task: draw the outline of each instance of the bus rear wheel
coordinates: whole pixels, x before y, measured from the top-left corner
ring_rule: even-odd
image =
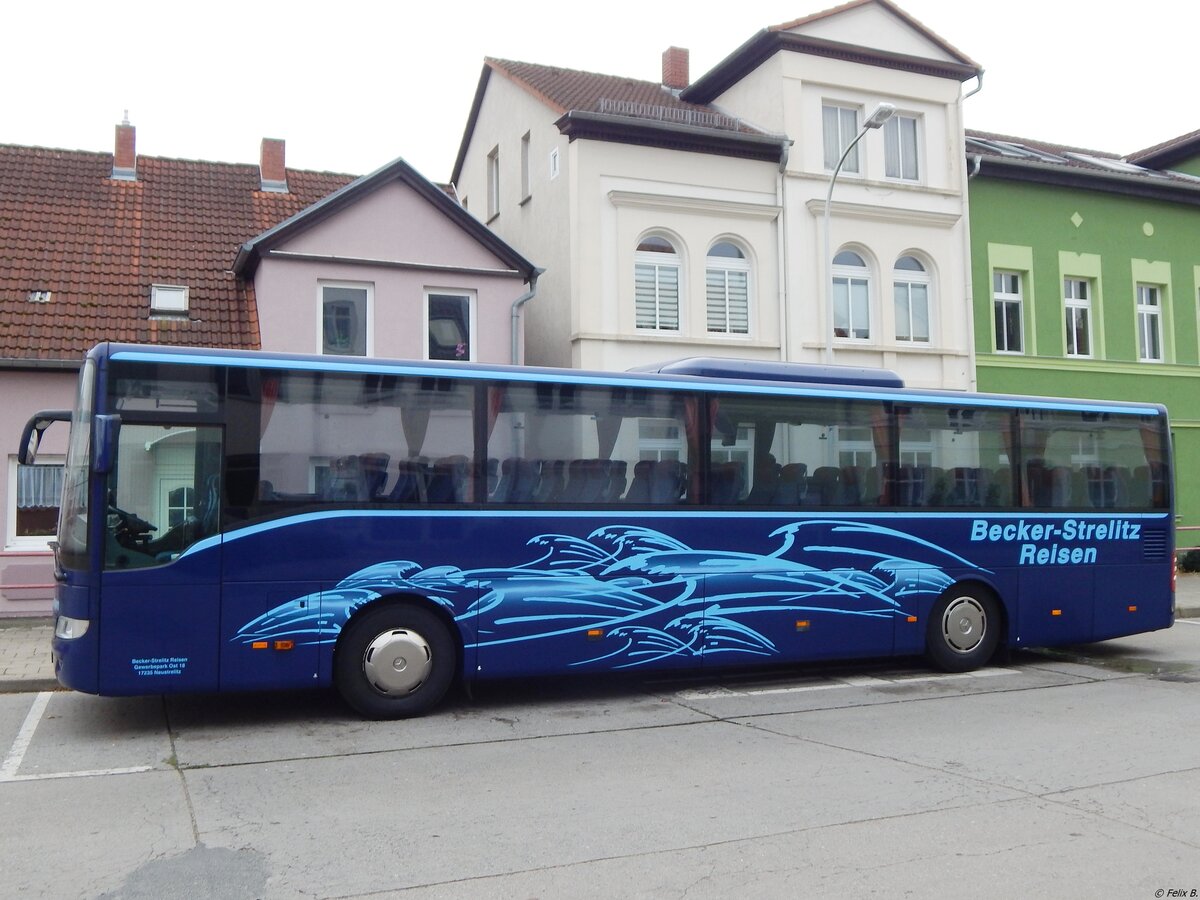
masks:
[[[372,719],[400,719],[424,714],[442,699],[453,681],[457,656],[454,641],[444,623],[431,611],[409,604],[389,604],[365,611],[348,624],[338,641],[334,661],[334,680],[338,691],[347,704],[364,717]]]
[[[986,664],[996,651],[1000,637],[1000,616],[998,603],[988,592],[976,587],[953,587],[934,604],[926,631],[926,655],[934,666],[949,672],[970,671]]]

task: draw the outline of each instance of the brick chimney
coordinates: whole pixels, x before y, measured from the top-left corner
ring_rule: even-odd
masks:
[[[662,84],[671,90],[680,91],[689,86],[689,51],[685,48],[671,46],[662,54]]]
[[[118,180],[136,181],[136,144],[135,140],[136,132],[135,127],[130,124],[127,110],[122,123],[116,126],[115,135],[115,148],[112,173],[112,178]]]
[[[278,139],[264,138],[261,143],[260,158],[260,168],[261,190],[267,192],[288,193],[288,188],[286,179],[285,158],[285,141]]]

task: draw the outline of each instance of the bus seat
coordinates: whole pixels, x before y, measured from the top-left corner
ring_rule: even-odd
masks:
[[[358,456],[349,455],[331,459],[329,476],[325,482],[320,499],[333,502],[344,501],[355,501],[364,499]]]
[[[360,476],[363,495],[363,499],[374,500],[379,498],[387,479],[387,471],[390,460],[390,454],[379,452],[374,452],[361,455],[359,459],[360,467]]]
[[[658,504],[673,503],[679,500],[683,489],[684,479],[684,470],[679,460],[659,460],[654,466],[651,475],[649,502]]]
[[[615,501],[620,499],[625,492],[627,484],[627,462],[623,460],[609,460],[609,479],[603,499],[607,501]]]
[[[779,475],[769,502],[775,505],[792,506],[799,506],[804,502],[808,492],[807,467],[806,463],[790,463],[780,467]]]
[[[424,502],[426,474],[424,465],[419,462],[410,460],[398,462],[397,478],[386,498],[389,502],[406,503],[415,503]]]
[[[771,503],[779,482],[782,467],[772,457],[765,460],[755,467],[753,481],[750,491],[745,500],[747,504],[757,505]]]
[[[655,463],[651,460],[639,460],[634,466],[634,471],[632,480],[624,498],[626,502],[648,502],[650,494],[650,488],[651,474]]]
[[[435,461],[427,490],[427,500],[431,503],[453,503],[465,500],[468,464],[465,456],[452,456]]]
[[[539,503],[548,503],[556,501],[562,492],[564,484],[564,473],[565,463],[561,460],[547,460],[542,461],[540,465],[538,486],[533,495],[533,501]]]
[[[499,503],[510,502],[519,475],[518,468],[520,461],[517,457],[509,457],[501,461],[499,479],[497,485],[492,495],[492,501]]]
[[[831,466],[821,466],[816,469],[809,480],[808,485],[807,505],[828,506],[838,505],[840,500],[840,483],[841,473],[838,468]]]
[[[741,474],[741,464],[731,461],[717,464],[712,467],[712,481],[710,487],[711,503],[726,505],[735,503],[739,500],[744,481]]]

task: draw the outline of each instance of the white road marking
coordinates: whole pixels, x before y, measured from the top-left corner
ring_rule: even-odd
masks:
[[[1184,618],[1177,618],[1175,624],[1200,625],[1200,619]]]
[[[43,715],[50,699],[51,692],[39,692],[36,697],[10,750],[0,768],[0,780],[11,780],[15,775],[32,740],[33,734]]]
[[[13,782],[24,782],[71,778],[106,776],[140,773],[153,770],[151,766],[139,766],[135,767],[89,770],[59,773],[47,773],[24,775],[0,776],[0,783]]]
[[[32,741],[34,733],[44,714],[53,692],[39,692],[30,709],[13,744],[0,767],[0,783],[30,781],[65,778],[88,777],[137,773],[151,770],[152,766],[144,766],[57,773],[48,773],[25,775],[18,775],[17,772]]]
[[[682,700],[697,700],[810,692],[857,687],[893,687],[922,682],[936,682],[966,679],[975,679],[1019,674],[1018,670],[1007,668],[988,668],[972,672],[893,677],[853,676],[807,684],[765,688],[754,688],[740,689],[724,687],[688,690],[677,694]]]

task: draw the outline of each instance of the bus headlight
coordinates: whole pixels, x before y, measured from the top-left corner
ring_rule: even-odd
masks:
[[[55,637],[62,639],[77,639],[81,637],[87,632],[90,622],[89,620],[69,617],[59,615],[56,620],[55,631]]]

